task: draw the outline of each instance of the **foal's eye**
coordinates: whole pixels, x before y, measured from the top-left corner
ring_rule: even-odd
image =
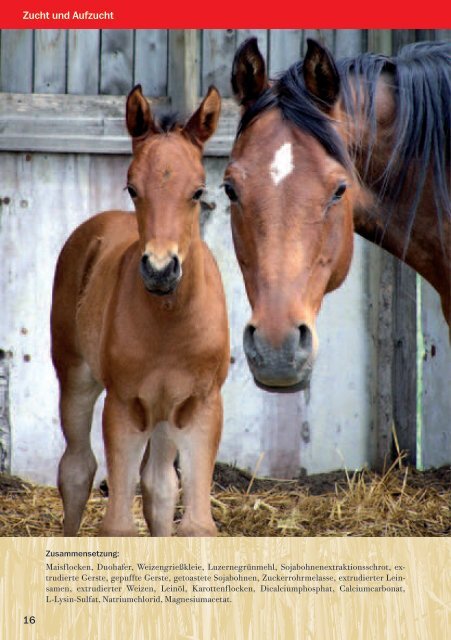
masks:
[[[191,199],[197,202],[199,201],[204,193],[204,189],[202,188],[198,188],[200,189],[196,190]]]
[[[137,193],[133,186],[129,185],[127,185],[127,190],[131,198],[133,199],[137,198]]]
[[[333,201],[337,201],[341,199],[345,192],[347,188],[347,186],[345,183],[341,183],[334,194],[333,198],[332,199]]]
[[[236,192],[232,186],[228,183],[224,183],[224,189],[226,194],[230,201],[234,203],[238,201],[238,196]]]

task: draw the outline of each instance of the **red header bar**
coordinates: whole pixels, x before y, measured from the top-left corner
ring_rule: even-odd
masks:
[[[451,28],[451,3],[447,0],[436,0],[432,2],[415,2],[408,0],[323,0],[319,2],[307,0],[288,3],[261,0],[261,5],[254,0],[184,0],[151,2],[144,0],[133,4],[124,0],[24,0],[9,2],[5,0],[0,17],[0,28],[29,29],[70,29],[169,28],[345,28],[429,29]]]

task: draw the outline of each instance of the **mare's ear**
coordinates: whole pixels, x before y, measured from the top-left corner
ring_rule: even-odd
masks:
[[[265,62],[259,49],[256,38],[252,37],[243,42],[235,53],[232,69],[231,78],[232,89],[236,100],[238,104],[246,108],[250,106],[268,86],[268,82]]]
[[[127,98],[126,111],[126,122],[128,131],[133,139],[142,138],[156,131],[156,129],[147,99],[143,96],[141,84],[138,84],[132,89]]]
[[[308,47],[307,51],[303,64],[303,73],[306,86],[308,90],[319,102],[319,107],[328,112],[336,101],[338,97],[340,88],[340,78],[332,55],[328,50],[313,39],[307,39]]]
[[[211,137],[216,130],[220,114],[221,106],[221,98],[219,92],[214,86],[210,86],[206,95],[198,108],[190,118],[184,127],[183,131],[197,144],[202,147],[207,140]]]

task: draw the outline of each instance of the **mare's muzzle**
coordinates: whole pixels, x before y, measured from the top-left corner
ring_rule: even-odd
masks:
[[[267,391],[280,392],[296,392],[309,386],[314,359],[313,348],[313,339],[311,330],[304,324],[294,328],[289,332],[280,346],[274,348],[260,330],[251,324],[245,328],[243,340],[244,349],[250,369],[257,385]]]
[[[162,296],[167,295],[174,292],[182,276],[182,269],[180,261],[177,255],[171,256],[166,264],[162,267],[156,265],[147,254],[143,254],[140,264],[140,272],[147,290],[151,293]]]

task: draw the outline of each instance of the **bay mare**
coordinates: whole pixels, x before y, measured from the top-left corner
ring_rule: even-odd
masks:
[[[127,187],[137,213],[111,211],[98,214],[79,226],[64,245],[56,268],[51,319],[53,360],[60,387],[60,413],[66,448],[59,465],[58,484],[64,506],[64,534],[72,537],[77,533],[96,470],[96,463],[89,440],[94,402],[103,388],[107,389],[103,415],[103,433],[108,472],[109,499],[100,534],[122,536],[137,534],[131,509],[138,475],[141,481],[144,515],[153,536],[171,536],[179,484],[173,462],[179,452],[184,508],[177,534],[189,536],[214,535],[216,531],[210,508],[210,486],[222,425],[222,404],[220,390],[226,376],[229,360],[229,339],[224,293],[216,261],[200,237],[199,220],[200,201],[205,185],[205,175],[201,160],[203,145],[216,129],[220,111],[220,95],[212,86],[200,106],[183,127],[170,117],[155,120],[138,84],[127,99],[127,127],[132,138],[133,158],[127,175]]]
[[[267,390],[292,391],[308,386],[318,345],[315,320],[325,294],[341,285],[352,261],[353,230],[409,264],[435,287],[440,296],[445,319],[450,323],[450,252],[451,248],[450,165],[451,44],[444,43],[422,43],[405,47],[396,58],[371,53],[336,62],[328,49],[309,39],[307,54],[273,82],[268,80],[266,66],[254,37],[243,43],[235,55],[231,79],[234,95],[241,108],[241,120],[223,182],[230,201],[233,239],[253,314],[244,332],[244,349],[256,383]]]

